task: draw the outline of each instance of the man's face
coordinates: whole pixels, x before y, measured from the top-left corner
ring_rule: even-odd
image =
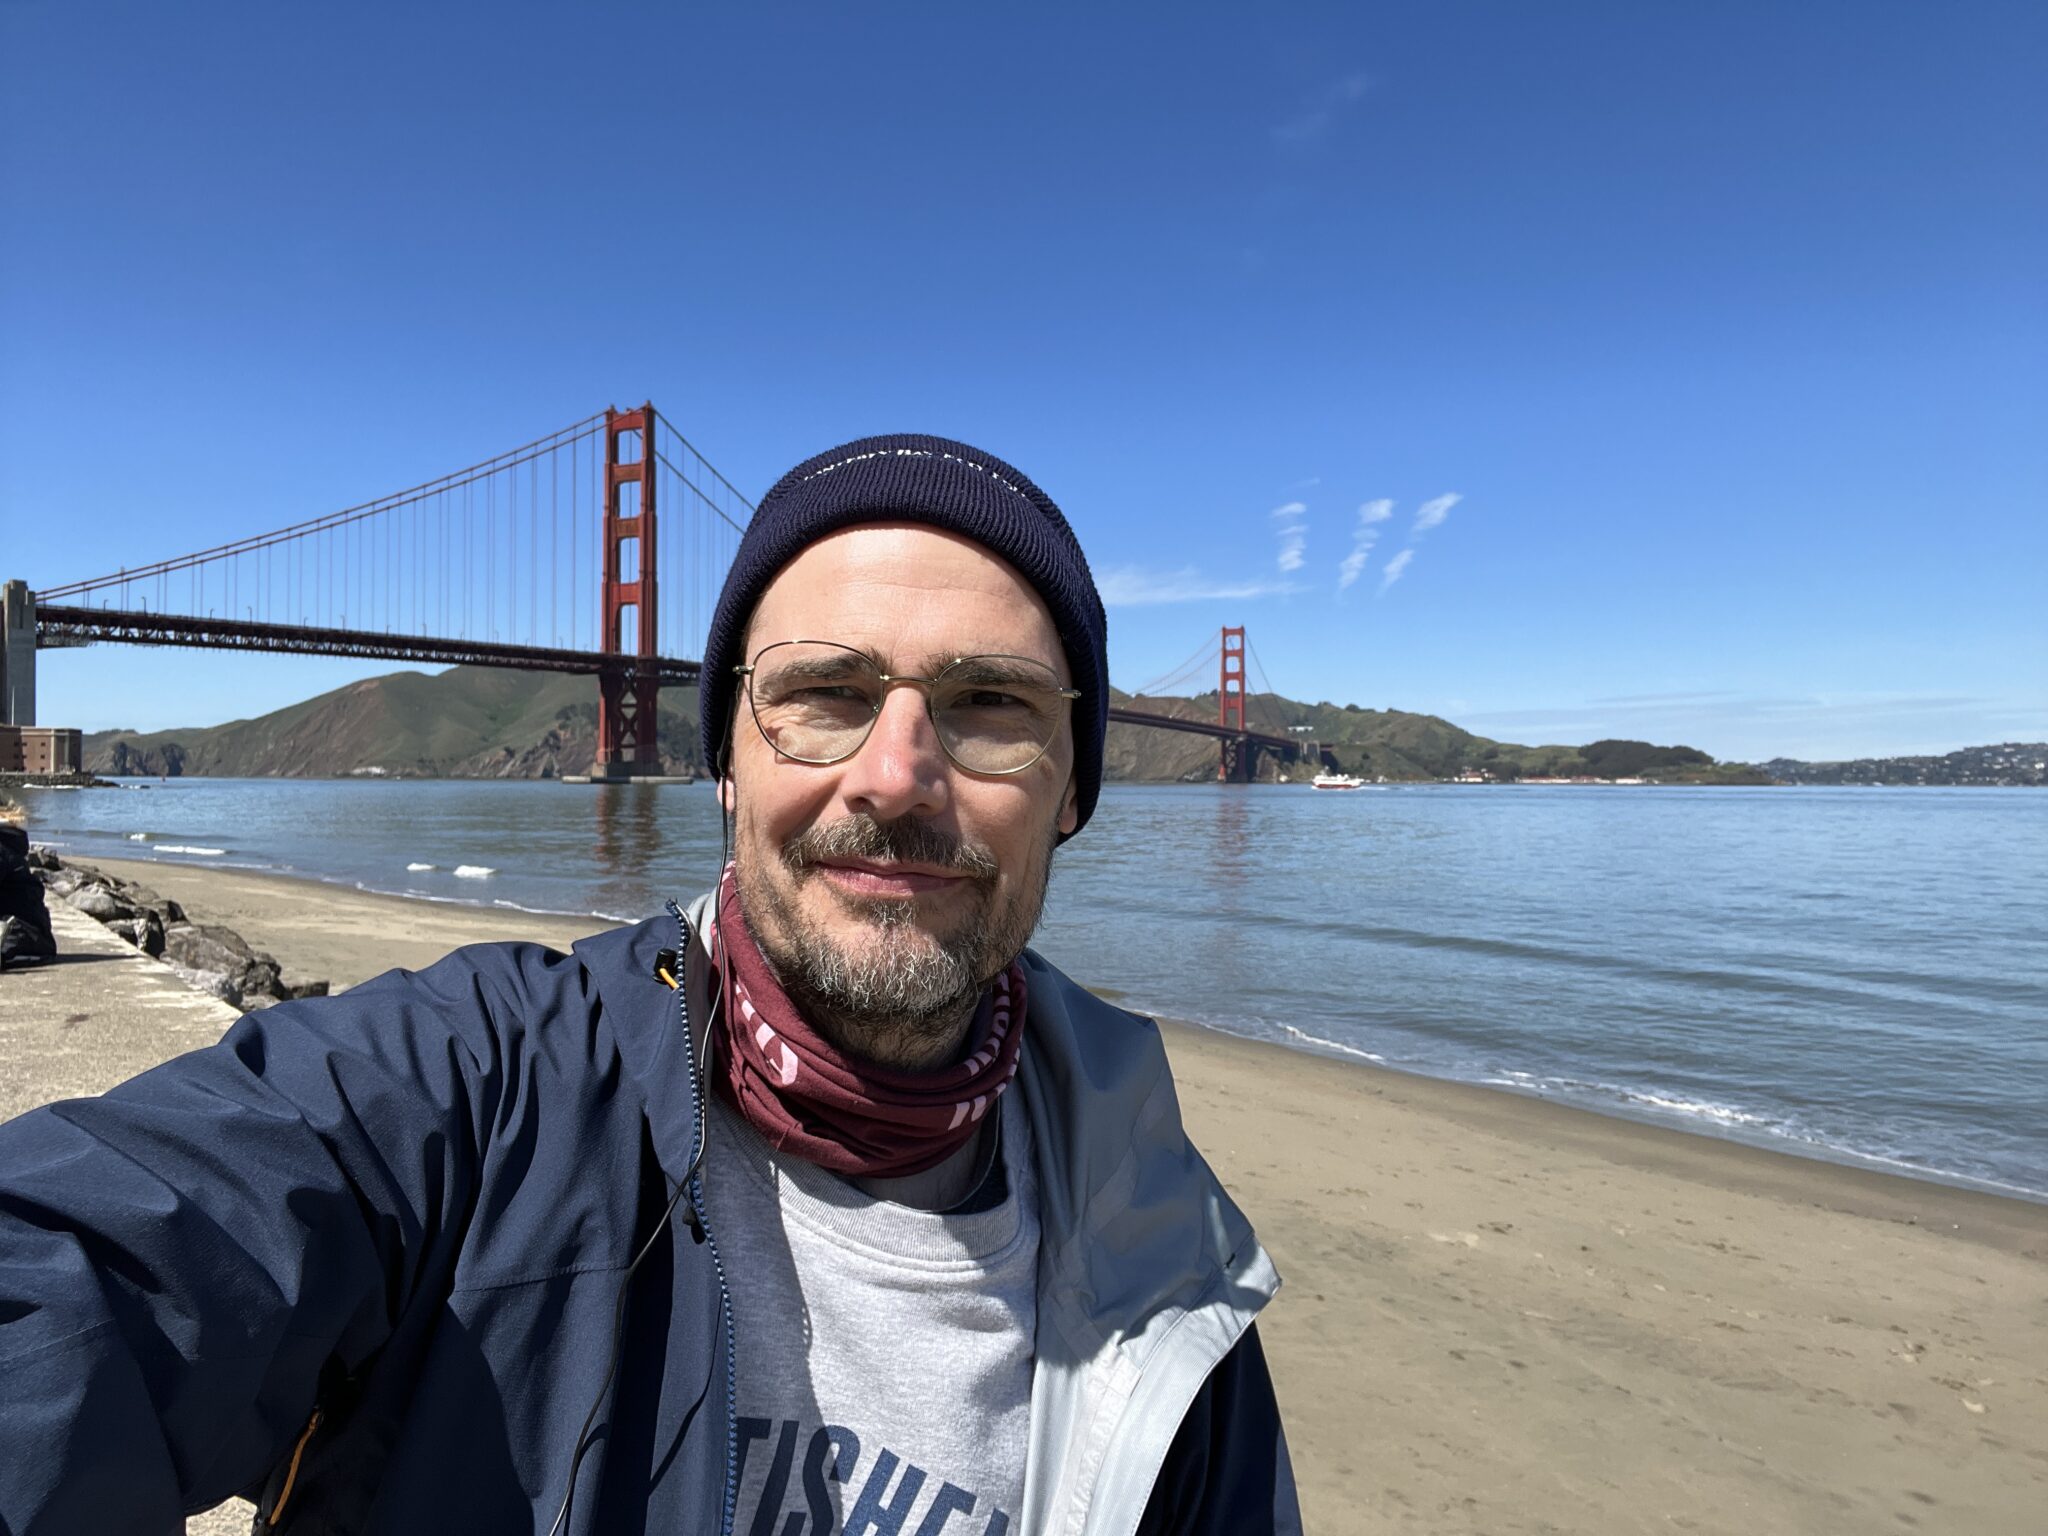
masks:
[[[736,873],[749,927],[794,1000],[849,1048],[927,1065],[916,1044],[954,1035],[975,995],[1023,946],[1040,914],[1055,836],[1076,827],[1070,711],[1043,757],[1021,772],[1000,777],[966,772],[945,756],[926,708],[926,690],[909,684],[889,687],[871,733],[853,757],[822,767],[781,757],[759,731],[743,691],[733,725],[730,790],[736,825]],[[777,641],[830,641],[866,653],[884,674],[929,677],[957,658],[979,655],[1023,656],[1045,662],[1065,687],[1072,682],[1054,622],[1037,593],[1002,559],[975,543],[921,525],[879,524],[840,531],[807,548],[778,573],[755,609],[746,644],[748,661]]]

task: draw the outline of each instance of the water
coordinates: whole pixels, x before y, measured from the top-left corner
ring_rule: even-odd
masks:
[[[1394,787],[1333,794],[1292,787],[1110,786],[1088,830],[1060,852],[1039,948],[1074,976],[1136,1007],[1263,1039],[1551,1097],[1713,1134],[2048,1199],[2048,796],[2035,790]],[[718,820],[706,786],[588,788],[537,782],[175,781],[132,791],[30,791],[33,835],[74,852],[272,869],[441,900],[637,918],[707,886],[718,861]]]

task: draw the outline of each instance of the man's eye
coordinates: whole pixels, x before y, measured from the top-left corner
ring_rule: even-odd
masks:
[[[866,693],[855,685],[847,684],[813,684],[789,690],[784,697],[791,702],[820,704],[833,703],[859,703],[864,705],[868,702]]]
[[[955,702],[961,706],[979,709],[1032,708],[1030,700],[1020,695],[995,688],[984,687],[965,690]]]

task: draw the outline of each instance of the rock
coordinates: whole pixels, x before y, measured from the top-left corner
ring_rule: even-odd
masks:
[[[85,885],[75,890],[66,898],[73,907],[104,923],[135,917],[136,908],[113,890],[101,885]]]
[[[61,858],[45,845],[31,843],[28,856],[28,863],[31,869],[53,872],[63,869]]]
[[[154,911],[144,907],[134,917],[109,921],[106,925],[108,929],[149,956],[156,957],[163,953],[165,936],[163,924]]]
[[[139,910],[149,910],[156,913],[163,927],[186,921],[186,915],[180,903],[163,896],[152,888],[136,882],[121,882],[119,888],[122,895]]]
[[[280,971],[275,962],[255,961],[232,977],[245,999],[259,995],[267,996],[275,1000],[284,1000],[290,995],[282,982]]]
[[[48,893],[59,896],[67,896],[85,882],[83,877],[76,869],[60,869],[54,872],[44,872],[41,877]]]
[[[165,954],[173,960],[196,969],[232,973],[251,963],[255,957],[247,943],[232,930],[217,926],[182,922],[165,926]]]
[[[207,993],[237,1008],[242,1007],[242,996],[228,976],[217,972],[204,970],[172,962],[170,969],[182,980],[197,990]]]
[[[325,997],[329,995],[330,983],[325,980],[315,980],[298,984],[289,984],[291,998]]]

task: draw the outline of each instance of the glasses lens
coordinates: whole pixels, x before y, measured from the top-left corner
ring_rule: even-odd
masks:
[[[831,763],[853,754],[864,741],[875,719],[882,691],[878,673],[868,657],[851,649],[823,642],[783,642],[764,648],[755,658],[749,681],[750,703],[763,736],[780,754],[806,762]]]
[[[970,771],[995,774],[1016,772],[1028,766],[1044,752],[1058,729],[1064,702],[1056,675],[1044,664],[1025,658],[979,655],[954,662],[942,672],[931,690],[931,714],[944,747],[957,763]]]

